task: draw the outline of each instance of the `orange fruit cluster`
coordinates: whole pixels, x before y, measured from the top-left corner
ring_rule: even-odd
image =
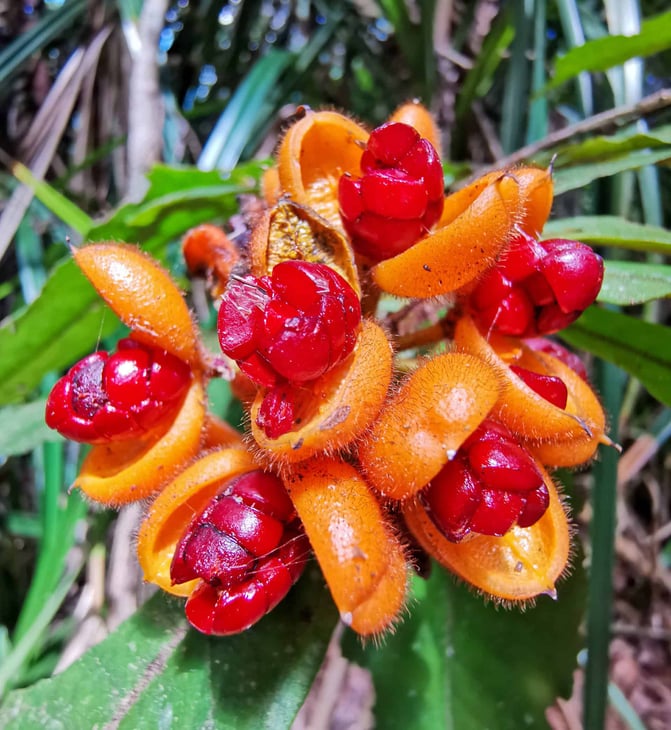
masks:
[[[74,484],[95,501],[116,505],[152,498],[138,538],[138,556],[146,580],[177,596],[190,596],[198,581],[174,585],[169,570],[178,544],[192,521],[236,476],[264,468],[282,478],[343,621],[361,635],[376,635],[394,626],[406,605],[411,546],[418,544],[439,563],[487,595],[506,601],[523,601],[544,593],[553,595],[569,556],[569,526],[565,507],[548,468],[581,464],[592,458],[599,443],[607,443],[604,413],[590,385],[560,358],[514,338],[482,332],[461,306],[478,280],[495,264],[519,230],[538,237],[550,211],[553,197],[551,171],[528,167],[492,172],[445,199],[440,221],[405,251],[375,263],[355,254],[339,215],[337,186],[342,175],[357,175],[369,132],[344,115],[306,110],[284,135],[274,165],[263,178],[264,206],[250,226],[249,244],[239,248],[218,227],[201,227],[186,237],[185,252],[191,268],[205,273],[217,298],[226,289],[228,276],[268,276],[281,261],[298,260],[325,264],[336,270],[361,298],[363,318],[354,350],[330,370],[297,390],[292,429],[272,439],[256,423],[266,390],[203,349],[197,327],[179,290],[164,270],[132,246],[107,243],[88,245],[74,252],[76,263],[138,340],[176,355],[191,367],[191,387],[172,423],[142,439],[95,445]],[[435,522],[422,494],[487,418],[503,425],[530,455],[547,502],[541,519],[524,528],[514,522],[502,535],[471,532],[458,542],[448,538]],[[249,412],[250,429],[244,439],[208,412],[205,393],[208,379],[227,373]],[[428,112],[416,103],[399,108],[391,120],[409,124],[438,149],[438,133]],[[532,387],[521,371],[564,382],[567,404],[561,408]],[[390,295],[411,299],[390,314]],[[427,325],[425,316],[439,315]]]

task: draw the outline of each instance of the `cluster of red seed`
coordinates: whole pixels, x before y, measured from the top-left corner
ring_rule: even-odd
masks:
[[[584,377],[584,368],[575,355],[540,337],[514,346],[539,358],[493,366],[493,356],[471,351],[455,338],[463,352],[439,355],[418,365],[395,392],[390,388],[392,355],[385,330],[362,316],[361,295],[375,302],[381,290],[403,294],[380,285],[376,270],[428,246],[434,226],[447,231],[459,214],[445,205],[441,164],[434,146],[407,123],[390,122],[371,132],[360,158],[360,170],[341,171],[334,184],[341,225],[329,228],[327,254],[305,260],[298,243],[274,265],[249,263],[218,228],[200,227],[184,246],[190,267],[207,274],[220,301],[217,330],[222,352],[234,361],[255,400],[251,407],[256,456],[205,413],[201,387],[219,371],[202,353],[195,327],[178,293],[178,326],[156,314],[155,346],[123,339],[116,354],[94,353],[73,367],[54,387],[47,406],[47,423],[68,437],[96,444],[146,438],[183,418],[188,423],[199,417],[192,449],[181,454],[179,475],[152,488],[157,495],[140,532],[138,552],[146,576],[168,591],[188,597],[185,613],[194,627],[208,634],[231,635],[252,626],[281,600],[303,571],[311,542],[344,619],[363,634],[379,632],[391,624],[402,608],[407,560],[396,529],[388,526],[383,500],[397,500],[415,537],[444,564],[451,564],[438,540],[463,548],[473,536],[500,537],[536,525],[548,511],[566,520],[540,454],[549,454],[547,442],[519,429],[506,404],[497,410],[505,378],[513,378],[550,407],[571,438],[585,436],[580,419],[568,413],[570,369],[560,376],[544,367],[546,352]],[[571,323],[596,298],[603,274],[603,261],[584,244],[563,240],[540,241],[520,228],[512,241],[505,230],[488,267],[441,293],[456,292],[455,322],[467,320],[476,332],[526,338],[555,332]],[[424,261],[418,270],[432,282],[421,286],[421,297],[430,298],[453,264],[440,257],[443,274]],[[347,145],[358,132],[347,119],[326,112],[327,121]],[[440,465],[415,485],[414,471],[433,468],[412,459],[433,448]],[[131,327],[137,322],[122,296],[116,310]],[[151,280],[147,262],[138,256],[132,264]],[[472,388],[482,376],[483,393],[465,393],[462,381]],[[411,419],[425,421],[414,444]],[[383,362],[379,384],[372,375],[376,358]],[[433,386],[430,365],[447,376]],[[452,377],[455,365],[475,372]],[[138,450],[132,446],[122,456],[132,462]],[[458,440],[445,449],[443,432]],[[299,188],[302,180],[284,182],[286,189]],[[553,576],[564,566],[561,548]],[[492,587],[491,593],[507,599],[510,594]],[[147,308],[152,311],[158,298],[152,292]],[[505,198],[496,189],[491,206]],[[131,479],[127,501],[138,487]],[[431,528],[416,527],[427,516]]]
[[[407,124],[390,122],[375,129],[371,134],[361,160],[361,178],[346,174],[340,178],[338,191],[341,216],[356,252],[375,261],[389,258],[407,249],[433,227],[440,217],[443,208],[444,190],[442,167],[437,152],[428,140],[421,137],[417,131]]]
[[[349,355],[353,350],[361,317],[360,302],[352,288],[337,272],[323,264],[300,261],[286,261],[275,266],[271,276],[232,278],[222,298],[218,318],[219,341],[223,352],[237,362],[241,371],[257,384],[269,388],[260,411],[258,424],[271,439],[290,431],[294,421],[292,390],[320,377]]]
[[[471,296],[469,305],[477,320],[486,328],[523,338],[554,333],[573,323],[595,299],[600,289],[603,277],[603,261],[591,248],[580,242],[562,239],[538,241],[523,232],[511,244],[503,260],[483,278]]]
[[[181,404],[191,379],[190,369],[184,362],[167,352],[143,346],[130,338],[119,340],[117,352],[111,355],[103,351],[93,353],[76,364],[59,380],[50,393],[46,409],[46,424],[72,440],[90,443],[104,443],[113,439],[136,438],[169,419]]]
[[[234,634],[249,628],[279,603],[302,573],[309,553],[309,545],[297,519],[294,508],[281,481],[276,476],[256,470],[248,473],[228,483],[192,521],[176,547],[170,570],[173,583],[178,585],[194,580],[201,581],[186,603],[186,615],[192,625],[204,633],[222,635]]]

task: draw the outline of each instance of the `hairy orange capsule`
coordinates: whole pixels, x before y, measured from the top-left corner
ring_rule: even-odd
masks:
[[[319,458],[299,464],[286,477],[285,484],[301,520],[343,621],[354,630],[363,635],[375,634],[390,628],[403,607],[407,581],[405,556],[401,544],[387,524],[379,503],[359,474],[352,466],[336,459]]]
[[[73,487],[81,489],[86,496],[98,502],[112,506],[117,506],[146,498],[157,492],[180,468],[197,454],[200,447],[201,431],[205,417],[205,396],[202,383],[198,380],[194,380],[176,417],[165,432],[152,431],[142,438],[94,445],[86,457]]]
[[[310,207],[342,232],[337,193],[339,179],[343,173],[359,174],[362,152],[368,137],[367,131],[347,117],[335,112],[327,111],[315,112],[308,110],[303,118],[290,127],[282,141],[277,157],[280,188],[296,202]]]
[[[310,209],[289,200],[282,200],[257,220],[252,231],[249,247],[251,273],[258,277],[268,275],[278,263],[291,260],[299,260],[327,265],[343,277],[360,297],[361,289],[353,253],[348,242],[339,230],[330,225]]]
[[[385,400],[392,373],[392,351],[384,331],[371,321],[363,321],[361,332],[354,350],[345,360],[314,381],[306,383],[295,392],[295,428],[275,439],[269,438],[256,422],[266,389],[259,390],[251,410],[251,428],[256,443],[272,457],[280,461],[293,463],[301,461],[319,452],[332,452],[347,445],[362,433],[377,415]]]
[[[520,195],[520,186],[513,176],[501,173],[481,190],[473,200],[448,225],[438,228],[403,253],[379,263],[372,270],[373,279],[382,290],[398,296],[426,298],[454,291],[474,280],[491,266],[510,240],[524,213],[523,201]],[[465,204],[468,200],[468,195],[462,191],[457,194]]]
[[[401,500],[412,496],[438,474],[444,465],[485,418],[498,399],[500,388],[496,371],[482,359],[461,353],[449,353],[434,357],[423,364],[407,379],[385,408],[358,450],[361,465],[371,484],[386,497]]]
[[[438,128],[430,112],[420,103],[414,101],[402,105],[396,109],[389,119],[388,122],[403,123],[409,125],[418,131],[420,136],[428,140],[434,148],[439,154],[442,146]]]
[[[544,594],[556,597],[555,584],[567,565],[569,554],[569,531],[567,517],[556,489],[550,477],[539,464],[538,468],[542,473],[550,495],[550,503],[548,509],[538,522],[527,528],[514,527],[502,537],[475,535],[459,543],[449,541],[438,529],[421,503],[417,500],[404,507],[404,516],[409,529],[424,549],[445,567],[481,591],[505,601],[523,601]]]
[[[182,244],[183,255],[188,269],[191,274],[205,276],[213,297],[218,297],[223,293],[231,271],[239,259],[239,254],[237,248],[222,229],[212,224],[204,224],[190,230],[185,237]]]
[[[257,468],[247,451],[236,448],[228,448],[213,452],[201,458],[181,473],[164,489],[151,506],[140,528],[137,547],[138,558],[146,581],[153,583],[169,593],[180,596],[189,596],[198,580],[172,586],[170,566],[177,544],[194,516],[202,511],[210,501],[222,488],[225,483],[237,476]]]
[[[600,442],[604,441],[605,415],[598,399],[589,385],[576,372],[553,356],[532,350],[519,340],[494,335],[488,343],[470,317],[461,317],[455,331],[455,342],[457,346],[486,360],[497,370],[502,386],[502,392],[492,414],[517,434],[527,440],[528,445],[544,463],[559,466],[574,466],[591,458]],[[531,371],[560,378],[567,387],[568,399],[564,409],[555,406],[532,389],[510,369],[509,365],[516,365]]]
[[[126,325],[131,328],[135,339],[145,344],[165,350],[188,362],[194,368],[200,368],[200,358],[197,330],[181,293],[167,272],[151,258],[132,245],[111,243],[107,242],[87,245],[73,250],[73,256],[77,264],[105,301]]]

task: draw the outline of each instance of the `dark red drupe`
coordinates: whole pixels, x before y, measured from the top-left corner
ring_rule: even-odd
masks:
[[[470,307],[474,316],[486,330],[493,329],[507,335],[527,337],[559,331],[575,321],[585,309],[595,301],[601,286],[604,268],[602,259],[588,246],[580,242],[561,239],[555,239],[539,242],[527,234],[521,232],[498,265],[483,278],[470,296]]]
[[[284,261],[273,268],[271,276],[232,278],[223,297],[218,318],[219,341],[223,352],[237,361],[241,370],[255,382],[270,389],[262,406],[259,425],[271,439],[290,431],[293,421],[293,405],[292,388],[319,378],[349,355],[355,347],[361,316],[360,302],[352,287],[334,270],[323,264],[300,261]]]
[[[361,160],[362,177],[343,175],[339,183],[339,201],[341,217],[356,252],[377,262],[401,253],[423,237],[438,220],[442,212],[444,200],[443,172],[439,157],[433,146],[412,127],[403,123],[389,122],[375,129],[371,134]]]
[[[191,372],[188,364],[168,352],[143,345],[128,337],[119,341],[116,352],[111,355],[102,351],[91,354],[76,364],[54,386],[47,401],[46,412],[46,424],[69,439],[93,444],[138,437],[172,417],[181,404],[191,381]]]
[[[516,441],[510,431],[500,423],[486,419],[422,493],[422,499],[433,521],[448,539],[457,542],[470,533],[502,536],[515,524],[525,528],[533,525],[545,512],[549,504],[549,494],[542,476],[530,454]]]
[[[302,572],[309,554],[309,545],[294,511],[293,506],[280,479],[273,475],[257,470],[233,479],[193,520],[178,543],[171,565],[171,577],[174,585],[197,579],[201,580],[189,598],[185,609],[188,620],[195,628],[206,634],[225,635],[237,633],[252,626],[281,601]]]

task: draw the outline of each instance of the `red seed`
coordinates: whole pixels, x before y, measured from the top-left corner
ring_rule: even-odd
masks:
[[[429,515],[447,539],[457,543],[472,532],[500,536],[504,534],[515,524],[526,527],[537,522],[549,505],[549,495],[541,474],[529,452],[519,445],[506,427],[488,418],[466,441],[456,455],[431,482],[421,495]]]
[[[379,127],[372,132],[361,160],[362,178],[343,175],[339,182],[339,203],[342,220],[356,252],[377,262],[398,254],[410,247],[429,231],[441,216],[444,199],[444,186],[442,168],[439,157],[432,145],[407,124],[391,122]]]
[[[558,408],[565,409],[568,398],[568,391],[564,382],[558,377],[536,373],[527,369],[516,366],[511,366],[510,369],[533,390]]]
[[[300,575],[308,556],[308,541],[300,529],[290,500],[281,481],[273,475],[256,470],[243,475],[228,484],[191,523],[178,543],[171,566],[171,576],[175,584],[199,578],[200,582],[188,600],[185,609],[188,620],[196,628],[206,634],[229,635],[249,628],[279,603]]]
[[[136,438],[173,417],[184,399],[191,380],[191,371],[187,364],[170,353],[146,346],[127,338],[120,341],[116,353],[98,352],[88,356],[75,365],[54,386],[47,401],[46,418],[47,425],[73,440],[91,443],[104,443],[109,441]]]

